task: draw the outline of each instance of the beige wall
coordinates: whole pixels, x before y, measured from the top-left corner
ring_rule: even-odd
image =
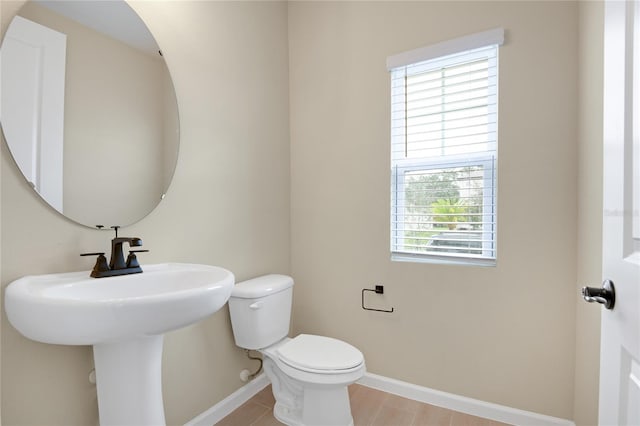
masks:
[[[158,1],[132,3],[162,47],[176,87],[180,112],[181,136],[180,156],[175,176],[164,202],[146,219],[121,231],[125,235],[141,236],[150,252],[140,256],[142,264],[168,261],[193,262],[220,265],[233,271],[239,280],[270,272],[289,273],[289,182],[287,8],[282,2],[243,2]],[[69,347],[40,344],[21,337],[2,316],[2,423],[8,425],[91,425],[97,423],[96,390],[87,380],[93,364],[90,347]],[[2,286],[23,275],[91,269],[92,260],[78,257],[78,253],[108,248],[111,233],[95,231],[70,222],[48,208],[35,196],[19,174],[2,142],[1,180]],[[181,424],[212,406],[242,385],[238,376],[241,368],[254,367],[234,345],[226,308],[194,326],[167,335],[165,340],[163,376],[165,405],[168,424]],[[3,1],[0,5],[3,31],[21,3]]]
[[[292,243],[292,271],[297,284],[294,294],[294,331],[314,332],[349,340],[363,351],[370,372],[457,394],[563,418],[573,417],[576,288],[577,144],[578,3],[562,2],[294,2],[289,4]],[[506,42],[500,50],[499,123],[498,266],[489,268],[391,262],[389,253],[389,77],[385,67],[386,56],[498,26],[506,28]],[[392,315],[361,310],[360,289],[385,284],[381,305],[396,308]]]
[[[574,420],[578,426],[597,425],[598,413],[600,316],[602,310],[601,306],[584,303],[579,295],[579,288],[586,285],[598,286],[602,278],[602,136],[603,42],[604,2],[580,2],[580,28],[579,99],[578,214],[577,218],[578,230],[577,248],[578,252],[576,298],[577,302],[576,317],[576,360],[575,375]]]

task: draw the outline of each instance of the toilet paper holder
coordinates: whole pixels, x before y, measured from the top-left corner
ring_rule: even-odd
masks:
[[[373,292],[377,294],[383,294],[384,292],[384,286],[380,285],[376,285],[374,289],[362,289],[361,297],[362,305],[362,309],[367,310],[387,313],[391,313],[395,312],[393,307],[389,310],[370,308],[365,306],[365,292]]]

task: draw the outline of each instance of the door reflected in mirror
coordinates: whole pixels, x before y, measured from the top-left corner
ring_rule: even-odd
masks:
[[[152,211],[164,196],[172,178],[178,154],[179,128],[177,103],[172,81],[159,47],[138,15],[123,1],[38,1],[27,1],[9,26],[1,47],[1,99],[0,120],[5,138],[15,161],[28,182],[47,203],[71,220],[88,226],[103,225],[128,225],[138,221]]]

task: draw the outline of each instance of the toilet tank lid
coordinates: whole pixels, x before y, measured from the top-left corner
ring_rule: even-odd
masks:
[[[280,292],[293,286],[293,279],[289,276],[277,274],[271,274],[258,277],[248,280],[236,283],[232,290],[231,297],[252,299],[262,297]]]

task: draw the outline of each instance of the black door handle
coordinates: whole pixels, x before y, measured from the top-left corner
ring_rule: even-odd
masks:
[[[605,280],[602,285],[602,288],[588,287],[583,287],[581,291],[584,300],[591,303],[596,302],[604,305],[606,309],[612,310],[615,304],[615,289],[612,280]]]

